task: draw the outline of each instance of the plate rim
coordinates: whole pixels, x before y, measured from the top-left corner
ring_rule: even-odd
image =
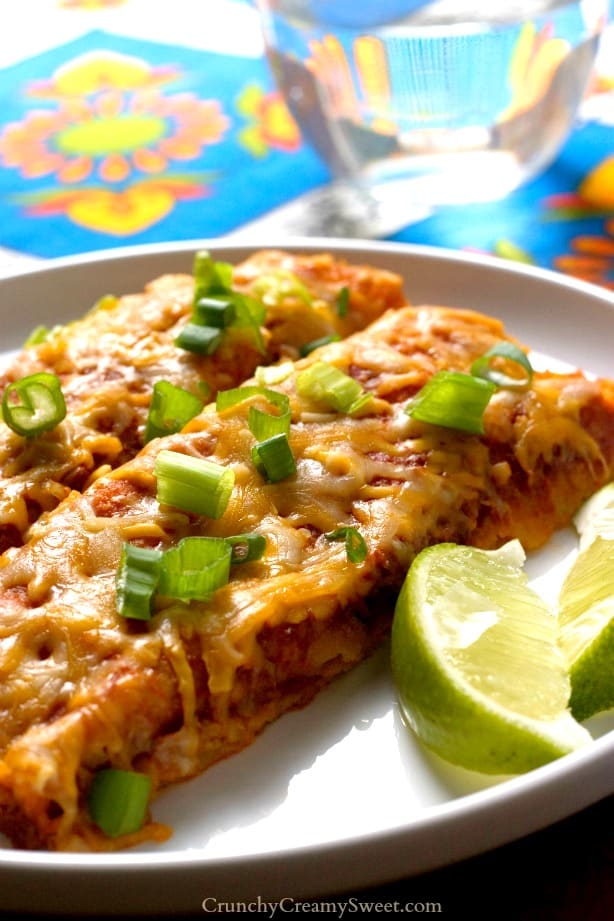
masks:
[[[373,240],[336,237],[268,237],[263,241],[252,235],[238,231],[224,236],[196,238],[188,240],[110,247],[47,259],[26,254],[24,261],[18,260],[11,266],[5,267],[0,277],[0,285],[24,277],[105,262],[125,263],[132,260],[163,256],[168,254],[189,256],[200,248],[220,251],[240,249],[253,252],[257,249],[276,249],[322,251],[345,251],[386,253],[486,267],[514,275],[538,278],[560,287],[574,290],[614,305],[614,293],[597,284],[564,274],[551,268],[504,258],[488,252],[470,249],[458,249],[430,244],[418,244],[400,241]]]

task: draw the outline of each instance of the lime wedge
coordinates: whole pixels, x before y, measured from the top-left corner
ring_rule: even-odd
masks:
[[[581,720],[614,707],[614,482],[597,492],[580,510],[575,520],[580,536],[580,553],[570,568],[559,594],[560,645],[570,674],[572,690],[570,704],[574,716]]]
[[[614,540],[614,481],[599,490],[583,505],[575,516],[574,523],[580,537],[580,549],[582,550],[590,544],[597,535],[608,540]]]
[[[452,544],[439,544],[422,551],[411,566],[397,602],[392,632],[392,671],[403,714],[422,742],[450,762],[484,773],[521,773],[539,766],[591,742],[591,736],[569,713],[570,682],[557,641],[558,621],[543,600],[529,586],[523,568],[524,552],[519,542],[513,540],[495,552]]]

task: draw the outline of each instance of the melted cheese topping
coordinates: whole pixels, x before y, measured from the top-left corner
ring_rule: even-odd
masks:
[[[366,330],[300,361],[276,388],[288,395],[292,414],[290,441],[297,465],[297,475],[278,484],[265,484],[249,460],[253,439],[247,423],[249,401],[219,413],[210,405],[179,434],[151,442],[134,460],[100,478],[82,495],[74,494],[33,527],[28,545],[5,553],[0,571],[0,717],[0,788],[10,789],[44,834],[52,835],[58,846],[72,846],[81,826],[76,776],[105,763],[132,764],[136,757],[160,784],[189,775],[243,739],[233,720],[246,670],[269,668],[260,641],[263,629],[331,621],[337,612],[359,607],[377,588],[398,588],[414,555],[428,543],[450,540],[496,546],[511,537],[534,532],[535,502],[553,486],[552,507],[541,508],[539,540],[612,473],[614,400],[604,401],[601,385],[580,378],[537,376],[531,390],[498,393],[486,412],[484,438],[411,421],[404,410],[406,400],[440,367],[463,370],[505,335],[499,322],[473,313],[436,308],[405,308],[388,313]],[[247,531],[265,534],[267,545],[263,559],[234,568],[230,581],[210,602],[186,604],[159,599],[151,622],[134,626],[115,611],[115,576],[122,540],[141,540],[158,547],[169,547],[188,534],[231,535]],[[157,504],[154,459],[162,448],[208,458],[235,470],[235,488],[225,515],[213,522]],[[354,377],[374,396],[371,415],[358,419],[328,412],[296,394],[296,373],[323,358]],[[359,566],[347,560],[343,544],[328,542],[326,532],[343,525],[358,527],[368,546],[368,558]],[[610,421],[608,443],[585,427],[583,416],[593,404]],[[318,663],[331,651],[325,635],[310,653]],[[61,806],[61,817],[49,818],[49,801]],[[203,754],[203,732],[212,753]]]
[[[326,255],[302,256],[263,250],[235,269],[234,286],[249,294],[264,274],[282,270],[297,276],[311,298],[305,302],[290,294],[279,297],[268,308],[262,332],[266,354],[260,352],[252,334],[244,329],[229,329],[214,356],[200,356],[175,347],[175,338],[192,313],[194,279],[186,275],[164,276],[151,283],[143,294],[104,299],[82,319],[54,330],[45,342],[24,350],[0,376],[0,395],[9,381],[44,370],[59,375],[67,405],[67,418],[55,429],[29,442],[0,423],[0,549],[23,542],[29,525],[42,513],[52,509],[74,489],[84,489],[102,472],[117,467],[135,455],[141,448],[153,385],[161,378],[201,396],[200,383],[206,382],[213,397],[218,390],[234,387],[252,374],[258,365],[276,361],[284,353],[296,358],[301,345],[332,333],[346,334],[365,325],[388,308],[396,308],[406,303],[398,275],[365,266],[353,266]],[[335,306],[341,287],[347,287],[350,295],[347,315],[340,317]]]

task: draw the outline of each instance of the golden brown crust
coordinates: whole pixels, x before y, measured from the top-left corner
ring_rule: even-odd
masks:
[[[257,293],[262,290],[264,280],[278,273],[283,277],[286,272],[297,278],[311,296],[311,303],[306,303],[300,292],[296,293],[290,283],[288,293],[282,297],[271,294],[262,296],[268,310],[269,327],[278,349],[278,357],[298,358],[300,347],[304,344],[335,333],[345,337],[365,327],[390,309],[396,309],[407,304],[401,279],[397,274],[363,264],[352,264],[326,253],[308,255],[294,254],[279,250],[263,250],[246,259],[234,272],[234,282],[239,289],[249,293]],[[339,308],[339,297],[343,289],[347,289],[348,298],[347,309],[344,313]]]

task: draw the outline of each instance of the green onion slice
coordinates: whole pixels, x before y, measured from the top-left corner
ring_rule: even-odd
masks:
[[[264,306],[252,297],[236,292],[232,292],[232,298],[235,308],[235,318],[231,326],[238,328],[245,328],[249,330],[260,353],[264,355],[266,351],[262,334],[261,328],[266,316],[266,310]]]
[[[51,327],[48,327],[44,325],[38,325],[32,330],[23,344],[24,348],[41,344],[45,342],[49,342],[55,335],[62,331],[64,327],[60,324],[56,324]]]
[[[30,333],[23,344],[24,347],[28,347],[40,344],[46,341],[51,333],[51,329],[45,325],[37,325]]]
[[[287,395],[275,390],[259,385],[246,385],[219,391],[216,397],[216,411],[221,412],[256,396],[261,396],[265,397],[267,401],[277,407],[283,412],[289,411],[289,400]]]
[[[261,355],[266,353],[261,327],[265,319],[266,311],[263,305],[250,296],[228,289],[226,291],[211,295],[209,300],[216,300],[225,305],[229,305],[224,310],[224,316],[227,321],[224,328],[247,329],[251,334]],[[201,319],[205,314],[195,307],[193,315],[193,322],[197,325],[201,324]],[[232,315],[232,321],[228,318]],[[214,328],[219,328],[212,324]]]
[[[320,347],[340,340],[341,336],[335,332],[331,334],[311,341],[303,345],[300,349],[300,355],[304,357]]]
[[[319,361],[297,375],[297,390],[300,396],[322,403],[337,411],[351,415],[359,410],[363,409],[372,399],[372,395],[365,392],[358,382],[336,367],[324,361]]]
[[[231,547],[231,564],[237,564],[249,562],[260,559],[264,553],[266,545],[266,539],[263,535],[254,533],[246,533],[225,538],[226,543]]]
[[[337,297],[336,306],[337,315],[342,318],[346,316],[349,310],[350,298],[350,292],[349,287],[345,286],[340,289]]]
[[[116,769],[103,769],[95,774],[88,794],[88,810],[93,821],[108,837],[116,837],[138,831],[144,823],[151,789],[151,779],[146,774]]]
[[[146,444],[154,438],[163,436],[180,431],[184,426],[202,410],[203,402],[194,394],[167,381],[163,380],[155,383],[153,389],[152,399],[146,423],[144,440]]]
[[[290,432],[291,414],[289,409],[284,413],[277,415],[261,411],[256,407],[250,406],[248,416],[248,426],[251,432],[257,440],[261,442],[280,434],[288,436]]]
[[[195,303],[193,310],[193,319],[198,323],[220,329],[223,329],[231,324],[234,320],[236,316],[236,307],[234,302],[230,299],[221,296],[217,298],[208,296],[199,298]]]
[[[266,366],[259,366],[255,369],[254,376],[258,383],[263,386],[269,386],[281,383],[292,375],[294,371],[294,364],[290,361],[284,361],[278,365]]]
[[[295,297],[308,306],[312,305],[313,297],[310,291],[294,273],[283,269],[277,269],[268,274],[259,276],[253,284],[251,289],[256,297],[260,299],[266,304],[277,307],[286,297]]]
[[[232,553],[232,548],[224,538],[196,537],[183,538],[176,546],[164,552],[161,567],[158,591],[162,595],[169,596],[187,602],[191,600],[206,600],[219,588],[228,583]]]
[[[205,250],[196,251],[193,262],[193,273],[195,281],[195,294],[194,301],[214,293],[224,293],[232,287],[233,267],[229,262],[215,261],[209,251]]]
[[[233,267],[230,263],[215,261],[208,251],[203,250],[195,254],[193,265],[193,272],[195,280],[195,289],[192,320],[194,325],[221,330],[231,327],[248,328],[251,332],[258,349],[264,355],[266,351],[261,330],[266,314],[266,308],[254,298],[233,290]],[[194,351],[200,351],[189,344],[197,339],[196,334],[189,333],[188,345],[183,345],[180,340],[175,340],[179,346]],[[210,355],[219,344],[219,340],[212,350],[199,353]]]
[[[193,600],[206,600],[218,589],[229,582],[230,566],[258,560],[263,556],[267,541],[263,535],[254,533],[245,533],[223,538],[211,537],[188,537],[181,540],[176,546],[164,551],[134,546],[124,542],[116,579],[117,605],[118,613],[126,619],[150,620],[152,602],[157,593],[186,602]]]
[[[234,471],[206,459],[191,456],[164,449],[157,455],[154,468],[157,479],[157,498],[160,503],[178,508],[214,519],[220,518],[226,510],[234,484]]]
[[[349,527],[342,527],[327,533],[323,536],[330,541],[345,541],[347,559],[354,564],[359,564],[365,561],[368,554],[367,544],[357,528],[348,526]]]
[[[34,437],[54,428],[63,420],[66,414],[66,405],[59,378],[54,373],[40,372],[22,378],[8,385],[4,392],[2,403],[2,414],[5,422],[17,434],[27,437]]]
[[[254,397],[261,396],[280,411],[276,414],[265,412],[254,406],[249,406],[248,419],[248,425],[256,440],[263,441],[277,434],[289,434],[291,419],[291,414],[289,398],[283,393],[258,385],[247,385],[219,392],[216,398],[216,408],[218,413]]]
[[[439,371],[428,381],[406,406],[405,410],[408,415],[420,421],[455,429],[475,434],[483,434],[483,413],[496,387],[492,382],[460,372],[452,371]]]
[[[256,444],[252,449],[251,456],[256,469],[271,483],[278,482],[296,473],[296,463],[289,443],[288,436],[283,432]]]
[[[149,620],[151,616],[151,603],[159,581],[162,552],[149,548],[137,547],[127,542],[123,544],[116,581],[117,610],[120,615],[128,619]]]
[[[177,346],[187,351],[202,355],[212,355],[217,349],[222,342],[223,332],[217,327],[201,325],[197,323],[188,322],[181,330],[174,341]]]
[[[291,414],[288,396],[268,390],[268,394],[275,394],[274,398],[266,397],[279,409],[279,413],[275,415],[261,410],[254,406],[250,406],[248,414],[248,427],[256,439],[261,442],[280,434],[288,436],[290,432]]]
[[[531,383],[533,375],[533,369],[527,356],[520,348],[513,343],[506,341],[501,341],[495,345],[474,362],[471,368],[471,374],[489,381],[500,387],[511,389],[522,389],[528,387]],[[492,365],[492,359],[501,358],[515,366],[514,370],[520,370],[520,376],[507,374]]]

